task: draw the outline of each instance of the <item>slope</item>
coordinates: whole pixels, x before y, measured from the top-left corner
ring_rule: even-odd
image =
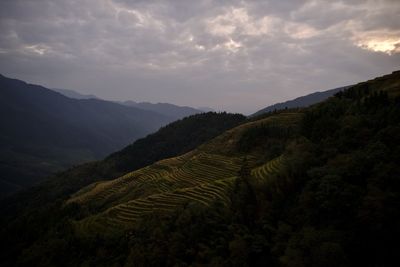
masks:
[[[134,263],[140,266],[153,265],[171,265],[264,266],[354,266],[360,264],[364,266],[393,266],[397,256],[396,245],[399,237],[400,179],[399,165],[400,153],[400,72],[393,73],[352,87],[325,102],[296,113],[285,112],[272,115],[234,128],[181,157],[166,159],[111,181],[93,184],[80,190],[67,201],[66,206],[82,209],[80,215],[74,218],[70,226],[77,239],[103,241],[102,248],[107,251],[107,242],[124,239],[129,250],[124,264]]]
[[[278,115],[269,117],[258,121],[245,124],[228,131],[213,140],[182,156],[166,159],[149,166],[127,174],[117,179],[105,182],[100,182],[90,185],[76,193],[67,203],[78,203],[101,213],[92,215],[78,223],[80,231],[86,232],[90,229],[96,229],[96,233],[106,233],[111,230],[133,227],[132,223],[139,219],[146,214],[161,210],[165,212],[172,211],[185,204],[192,201],[206,205],[210,205],[217,200],[229,203],[229,191],[233,186],[243,163],[245,159],[251,169],[265,162],[258,149],[253,149],[244,153],[237,150],[238,144],[242,135],[252,129],[259,127],[273,129],[278,133],[288,133],[281,135],[277,133],[274,142],[278,143],[299,130],[299,123],[302,116],[300,113],[283,113]]]
[[[88,163],[75,167],[49,178],[46,182],[3,200],[0,206],[1,219],[0,224],[6,225],[0,235],[9,235],[14,236],[13,243],[23,247],[35,240],[42,237],[60,218],[66,215],[61,205],[70,195],[88,184],[101,180],[112,179],[126,172],[138,169],[166,157],[173,157],[188,152],[202,143],[243,122],[245,117],[239,114],[233,114],[209,112],[188,117],[165,126],[155,133],[138,140],[123,150],[113,154],[101,161]],[[12,258],[21,252],[19,248],[11,246],[9,250],[3,251],[6,258]],[[50,221],[48,214],[52,214]],[[17,231],[21,234],[14,235]]]
[[[114,153],[100,161],[92,162],[80,165],[55,175],[43,183],[2,201],[1,209],[2,219],[8,222],[17,214],[29,213],[30,210],[34,210],[38,207],[49,209],[53,209],[53,205],[59,201],[63,201],[70,195],[86,185],[102,180],[111,180],[124,174],[144,167],[164,158],[173,157],[186,153],[203,143],[217,136],[226,130],[236,126],[244,121],[245,117],[239,114],[234,114],[210,112],[195,115],[179,120],[159,129],[158,131],[136,141],[122,150]],[[59,209],[56,204],[55,209]]]
[[[71,99],[43,87],[0,76],[0,121],[2,128],[0,135],[0,180],[16,187],[25,187],[31,185],[50,174],[78,163],[100,158],[127,145],[136,139],[156,130],[171,120],[160,114],[114,103],[95,99],[81,100]]]
[[[398,256],[397,245],[400,234],[400,170],[400,71],[356,85],[319,104],[293,112],[278,112],[241,125],[227,131],[184,155],[166,159],[108,181],[99,181],[82,188],[54,209],[40,215],[33,209],[29,215],[16,218],[20,225],[5,225],[1,236],[4,242],[12,241],[0,255],[3,262],[12,263],[18,258],[18,265],[67,266],[320,266],[396,266]],[[41,229],[46,213],[53,222],[49,228]]]

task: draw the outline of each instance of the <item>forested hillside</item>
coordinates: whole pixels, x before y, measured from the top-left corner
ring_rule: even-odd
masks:
[[[46,210],[25,210],[14,218],[11,224],[4,224],[1,239],[6,249],[2,250],[1,259],[4,265],[34,266],[251,266],[397,266],[397,241],[400,237],[400,84],[400,71],[353,86],[321,103],[308,108],[271,113],[228,130],[190,151],[176,151],[176,156],[163,159],[139,169],[127,169],[133,162],[128,155],[145,150],[128,148],[119,154],[129,160],[115,160],[116,167],[122,161],[122,175],[111,180],[88,183]],[[167,145],[158,151],[168,151]]]
[[[130,172],[164,158],[176,156],[188,152],[202,143],[215,137],[224,131],[242,123],[245,119],[244,115],[210,112],[194,115],[172,123],[162,128],[156,132],[136,141],[119,152],[114,153],[101,161],[92,162],[77,166],[48,178],[46,182],[26,190],[14,196],[3,200],[0,206],[1,218],[1,223],[9,225],[16,220],[16,229],[24,229],[36,236],[40,231],[34,227],[25,227],[33,213],[34,221],[40,224],[36,226],[41,230],[45,230],[48,225],[54,222],[47,221],[49,213],[57,213],[63,200],[67,199],[70,194],[91,183],[115,178],[126,172]]]

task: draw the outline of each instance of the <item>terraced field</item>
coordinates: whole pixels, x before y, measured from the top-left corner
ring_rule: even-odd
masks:
[[[252,175],[251,183],[256,184],[269,183],[271,177],[284,167],[284,156],[279,157],[260,166],[258,155],[248,153],[244,155],[235,151],[235,144],[246,127],[252,127],[260,123],[275,122],[274,119],[268,118],[259,121],[245,124],[227,132],[195,150],[179,157],[162,160],[152,165],[130,173],[111,181],[97,183],[83,189],[72,196],[68,203],[72,202],[95,207],[96,213],[75,223],[77,231],[85,235],[87,234],[112,233],[132,228],[140,220],[153,213],[170,213],[189,203],[196,203],[205,208],[217,202],[229,208],[232,190],[245,158]],[[294,113],[290,115],[286,114],[282,116],[286,123],[295,123],[299,115]]]
[[[131,173],[125,175],[115,180],[99,183],[93,186],[89,189],[84,189],[73,196],[68,202],[73,202],[95,206],[101,206],[106,203],[106,208],[118,203],[141,197],[145,197],[150,195],[170,192],[182,188],[187,188],[196,186],[213,181],[228,178],[237,175],[241,165],[242,158],[238,157],[228,157],[220,155],[199,152],[198,154],[164,160],[152,165]]]
[[[78,222],[79,232],[86,235],[102,233],[107,234],[131,228],[140,220],[153,213],[170,213],[189,203],[196,203],[206,207],[216,202],[228,207],[230,203],[230,195],[237,177],[231,177],[203,184],[193,187],[179,189],[175,191],[166,193],[156,194],[143,198],[139,198],[113,207],[95,216],[92,216]]]
[[[284,158],[285,157],[282,156],[270,161],[263,165],[259,167],[255,168],[251,171],[252,177],[254,178],[252,182],[256,183],[268,183],[270,176],[280,172],[279,171],[283,166],[284,162]]]
[[[111,233],[116,232],[133,227],[136,223],[147,215],[154,213],[168,213],[174,211],[188,203],[193,202],[207,207],[217,202],[229,208],[232,189],[238,176],[231,176],[231,177],[212,180],[209,178],[198,179],[188,182],[189,186],[177,189],[154,194],[144,197],[133,199],[111,207],[101,213],[83,220],[78,223],[79,231],[86,234],[91,233]],[[257,184],[266,183],[271,175],[278,173],[283,165],[283,157],[279,157],[259,167],[252,169],[252,182]],[[193,173],[177,172],[181,175],[177,175],[175,169],[171,175],[176,181],[183,180],[195,177],[200,177],[200,173],[203,172],[203,177],[213,177],[208,175],[212,174],[224,176],[225,173],[216,174],[217,170],[222,171],[209,166],[209,169],[202,165],[197,165],[198,169],[194,177]],[[236,171],[233,164],[225,159],[226,165]],[[210,160],[210,155],[201,154],[196,158],[202,158],[204,157]],[[195,186],[190,186],[192,182]],[[212,164],[216,164],[215,160]]]

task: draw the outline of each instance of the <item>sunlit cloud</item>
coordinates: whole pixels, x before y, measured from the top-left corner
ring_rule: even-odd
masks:
[[[400,53],[400,37],[396,38],[389,38],[371,39],[367,39],[359,42],[357,45],[362,48],[365,49],[376,52],[382,52],[391,55],[396,53]]]

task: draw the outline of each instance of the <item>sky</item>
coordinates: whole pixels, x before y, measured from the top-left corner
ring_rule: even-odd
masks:
[[[348,0],[344,1],[322,0],[271,0],[257,1],[167,0],[161,1],[139,0],[0,0],[0,74],[53,88],[65,88],[111,100],[127,100],[171,103],[196,107],[205,106],[217,110],[250,114],[266,106],[310,93],[352,84],[373,78],[400,69],[400,0]]]

